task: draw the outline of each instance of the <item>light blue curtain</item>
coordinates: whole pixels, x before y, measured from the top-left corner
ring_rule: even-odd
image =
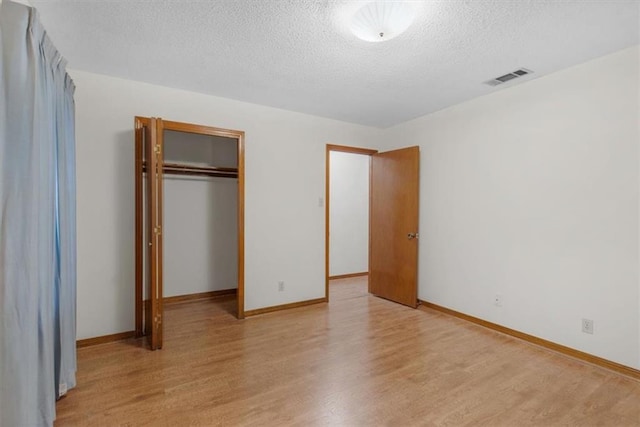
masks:
[[[28,426],[51,425],[55,417],[55,403],[61,392],[75,386],[76,358],[76,262],[74,92],[75,87],[65,70],[66,63],[49,39],[34,8],[4,0],[0,6],[0,306],[0,426]]]

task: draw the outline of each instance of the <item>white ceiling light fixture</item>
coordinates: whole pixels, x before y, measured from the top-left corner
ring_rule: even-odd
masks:
[[[414,7],[406,2],[398,1],[376,1],[367,4],[360,8],[352,17],[350,28],[354,35],[363,40],[371,42],[380,42],[389,40],[403,33],[413,22],[415,15]]]

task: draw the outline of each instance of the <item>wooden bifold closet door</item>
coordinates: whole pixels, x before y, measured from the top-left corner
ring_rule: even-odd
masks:
[[[135,117],[135,158],[136,172],[135,177],[136,225],[136,306],[135,311],[136,337],[146,336],[150,349],[154,350],[162,348],[163,335],[162,278],[162,206],[163,184],[163,128],[161,119]],[[148,269],[146,276],[144,272],[144,256],[143,251],[146,243],[148,248],[147,265]],[[146,242],[144,238],[143,225],[147,224]],[[146,174],[146,196],[143,192],[145,172]]]

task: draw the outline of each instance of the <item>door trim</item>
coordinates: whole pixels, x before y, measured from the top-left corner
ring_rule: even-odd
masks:
[[[330,257],[330,242],[329,238],[330,222],[330,154],[332,151],[366,155],[370,156],[379,152],[378,150],[365,148],[330,144],[326,144],[325,161],[325,298],[326,302],[329,302],[329,291],[330,269],[329,261]],[[371,232],[369,230],[369,241],[371,236],[370,237]],[[369,186],[369,194],[371,190]]]

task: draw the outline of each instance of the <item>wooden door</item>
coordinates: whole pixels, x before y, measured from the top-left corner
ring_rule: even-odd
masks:
[[[415,308],[417,304],[418,227],[419,187],[419,147],[411,147],[372,155],[370,189],[370,214],[369,293]]]
[[[150,349],[154,350],[162,347],[163,315],[162,300],[163,296],[162,285],[162,203],[163,187],[162,183],[163,163],[162,137],[163,129],[161,120],[154,118],[144,118],[136,117],[136,225],[136,336],[146,335]],[[147,268],[144,272],[144,250],[147,251]],[[146,172],[146,194],[143,193],[145,174]],[[145,222],[147,227],[146,238],[143,228]]]
[[[150,142],[147,146],[146,156],[147,160],[148,221],[149,251],[149,268],[150,304],[149,317],[150,332],[148,342],[152,350],[162,348],[163,338],[163,293],[162,238],[163,178],[163,127],[161,119],[151,118],[149,128]]]

